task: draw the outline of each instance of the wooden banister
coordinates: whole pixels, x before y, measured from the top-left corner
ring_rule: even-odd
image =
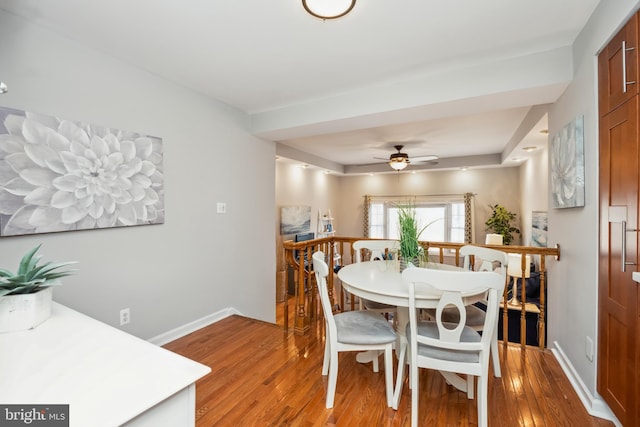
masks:
[[[334,271],[336,254],[340,254],[340,265],[348,264],[355,261],[355,253],[353,247],[353,243],[364,238],[331,236],[318,239],[300,242],[287,241],[283,242],[287,263],[297,272],[296,283],[296,313],[294,323],[294,334],[304,334],[309,330],[311,322],[318,310],[311,264],[312,254],[317,250],[322,250],[327,257],[330,271]],[[527,311],[525,282],[526,256],[539,257],[540,291],[540,303],[538,315],[538,346],[544,349],[546,336],[545,331],[546,295],[546,257],[552,257],[556,260],[560,260],[560,246],[549,248],[522,246],[507,246],[485,245],[478,245],[488,247],[508,253],[512,253],[521,255],[522,284],[519,288],[520,294],[520,344],[523,349],[526,345],[526,315]],[[459,251],[464,244],[456,243],[421,241],[420,244],[428,251],[430,258],[434,261],[460,266],[461,262]],[[508,316],[509,306],[506,283],[503,299],[503,343],[508,343]],[[329,274],[328,279],[329,295],[335,308],[334,274]],[[308,260],[306,269],[303,262],[298,261],[303,257],[294,258],[295,251],[306,254]],[[287,298],[285,298],[284,310],[285,328],[288,328],[288,311]],[[344,310],[344,297],[341,291],[339,307]],[[351,298],[350,310],[354,309],[354,298]],[[306,278],[307,290],[304,278]]]

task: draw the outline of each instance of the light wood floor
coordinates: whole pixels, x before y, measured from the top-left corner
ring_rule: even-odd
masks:
[[[319,321],[306,336],[286,334],[280,326],[236,316],[232,316],[168,344],[166,348],[211,367],[212,372],[197,383],[196,416],[197,427],[228,426],[410,426],[410,390],[405,382],[399,410],[386,407],[382,358],[379,373],[372,372],[371,364],[363,365],[356,362],[354,353],[340,353],[339,370],[334,409],[325,409],[326,377],[321,376],[324,339],[324,326]],[[510,345],[506,349],[500,344],[503,377],[489,379],[489,426],[504,426],[614,426],[610,422],[589,416],[551,353],[533,348],[522,352],[519,347]],[[421,370],[420,387],[420,426],[477,426],[476,402],[445,383],[439,373]]]

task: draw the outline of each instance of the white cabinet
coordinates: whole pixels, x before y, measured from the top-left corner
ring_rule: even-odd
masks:
[[[208,367],[145,341],[54,302],[51,317],[33,330],[0,334],[0,401],[4,404],[69,404],[70,427],[156,426],[189,427],[195,426],[195,382],[212,370]]]

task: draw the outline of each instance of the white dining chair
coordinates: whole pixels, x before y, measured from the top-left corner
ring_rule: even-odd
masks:
[[[313,254],[313,266],[325,320],[325,345],[322,375],[328,375],[328,381],[326,403],[327,408],[333,408],[338,371],[338,352],[351,351],[384,350],[386,395],[388,407],[392,407],[393,383],[393,363],[392,349],[397,337],[396,333],[384,317],[375,312],[358,310],[339,313],[334,315],[327,287],[327,277],[329,269],[323,252],[318,251]],[[377,371],[377,357],[374,361],[374,371]]]
[[[498,250],[472,245],[464,245],[459,252],[460,256],[463,257],[463,268],[468,271],[473,267],[473,271],[494,271],[501,275],[506,284],[506,278],[508,261],[508,257],[506,253]],[[486,312],[476,305],[469,305],[465,307],[466,317],[466,325],[479,332],[484,331]],[[501,377],[501,368],[497,342],[498,330],[498,318],[496,318],[495,325],[488,333],[492,333],[491,347],[491,351],[494,377]],[[452,308],[444,310],[443,317],[443,321],[457,323],[459,320],[459,314],[456,309]],[[435,317],[435,309],[426,310],[430,317]],[[473,398],[473,388],[470,388],[469,398]],[[485,305],[487,301],[482,301]]]
[[[420,268],[412,268],[404,271],[403,276],[409,287],[409,323],[405,332],[408,340],[410,367],[410,382],[412,401],[412,426],[418,426],[419,402],[418,367],[461,374],[466,374],[468,378],[478,377],[478,387],[476,395],[479,427],[486,427],[488,418],[488,366],[490,357],[492,333],[481,334],[466,324],[466,307],[463,297],[472,294],[487,293],[487,307],[484,325],[484,331],[491,331],[498,317],[499,305],[505,284],[502,274],[490,271],[473,272],[469,271],[454,271]],[[424,307],[424,300],[415,297],[422,292],[433,292],[433,289],[442,292],[436,310],[435,321],[418,321],[417,310]],[[454,323],[445,322],[442,316],[445,308],[452,307],[459,312],[459,321]],[[467,381],[468,386],[473,386],[474,381]],[[400,360],[399,367],[404,367],[404,361]],[[400,356],[405,357],[406,352],[402,351]]]
[[[396,256],[399,248],[399,242],[395,240],[357,240],[352,246],[355,252],[355,263],[362,262],[362,251],[367,249],[370,253],[369,261],[380,260],[385,260],[389,259],[389,255]],[[395,320],[397,313],[397,307],[390,305],[360,298],[360,310],[369,310],[384,314],[392,314]]]

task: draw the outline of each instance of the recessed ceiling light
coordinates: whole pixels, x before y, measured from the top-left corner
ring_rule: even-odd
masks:
[[[531,152],[537,149],[539,147],[533,146],[528,146],[523,148],[523,150],[526,152]]]

